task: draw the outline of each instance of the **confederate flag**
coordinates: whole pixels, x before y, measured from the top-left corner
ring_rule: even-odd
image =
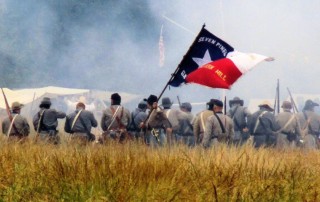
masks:
[[[214,88],[220,88],[229,89],[234,82],[241,76],[250,70],[256,65],[262,61],[271,61],[275,59],[261,55],[253,53],[248,53],[248,54],[234,51],[236,52],[232,52],[225,58],[210,62],[206,64],[194,71],[189,74],[186,78],[186,83],[197,83],[206,86]]]
[[[189,74],[197,69],[202,66],[210,62],[226,57],[228,53],[234,51],[234,48],[224,41],[219,38],[208,31],[203,27],[185,55],[179,65],[176,71],[173,75],[168,84],[174,87],[180,86],[181,84],[186,82],[186,78]]]

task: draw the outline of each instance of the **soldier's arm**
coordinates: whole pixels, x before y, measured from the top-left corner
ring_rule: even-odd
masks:
[[[24,135],[29,135],[30,131],[30,127],[28,122],[26,118],[23,118],[23,126],[24,130],[22,131],[24,131]]]
[[[89,114],[92,127],[97,127],[98,125],[97,121],[94,116],[92,112],[89,113],[91,114]]]
[[[100,124],[103,131],[106,131],[107,129],[106,123],[105,122],[106,116],[106,112],[104,111],[102,115]]]
[[[295,129],[296,135],[297,135],[300,140],[302,137],[302,133],[301,129],[302,131],[299,119],[296,115],[295,117],[296,122],[295,126],[296,124]]]
[[[34,130],[37,131],[38,124],[40,117],[40,115],[38,111],[34,116],[33,118],[33,122]]]
[[[194,118],[193,126],[193,130],[195,141],[198,145],[200,143],[199,136],[200,131],[199,120],[200,122],[199,117],[199,115],[198,115]]]
[[[56,117],[60,119],[62,119],[66,117],[66,113],[65,113],[61,111],[56,111]]]
[[[229,140],[235,139],[234,138],[234,125],[232,119],[230,119],[229,123],[230,121],[229,128],[229,136],[230,134]]]
[[[210,143],[212,135],[213,135],[213,130],[212,132],[213,127],[213,123],[211,115],[206,121],[206,123],[204,135],[202,143],[203,147],[206,148],[210,147]]]
[[[6,133],[5,132],[5,124],[3,120],[2,125],[2,132],[5,136]]]

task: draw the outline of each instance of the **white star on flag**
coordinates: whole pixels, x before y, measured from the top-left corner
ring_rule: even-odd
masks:
[[[211,56],[210,55],[209,50],[206,50],[205,54],[203,58],[192,58],[194,62],[196,62],[198,65],[200,67],[210,62],[212,62]]]

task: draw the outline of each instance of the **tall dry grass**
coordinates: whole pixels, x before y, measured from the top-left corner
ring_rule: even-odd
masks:
[[[304,151],[298,150],[282,151],[270,149],[261,149],[257,150],[249,146],[239,148],[224,146],[207,150],[200,148],[191,149],[181,146],[166,148],[148,148],[143,145],[135,143],[81,146],[76,144],[69,145],[65,143],[58,146],[27,142],[23,144],[7,143],[2,139],[0,143],[0,201],[320,201],[320,156],[318,151]]]

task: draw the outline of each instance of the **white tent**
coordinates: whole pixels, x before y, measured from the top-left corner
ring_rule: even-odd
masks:
[[[48,86],[49,87],[38,88],[28,89],[12,90],[7,88],[3,88],[4,91],[8,101],[9,105],[13,102],[17,101],[25,105],[31,103],[32,101],[45,96],[49,97],[53,97],[57,95],[70,95],[81,94],[89,92],[89,90],[85,89],[75,89],[58,87]],[[0,108],[1,108],[5,109],[6,107],[4,100],[5,99],[0,99]]]

